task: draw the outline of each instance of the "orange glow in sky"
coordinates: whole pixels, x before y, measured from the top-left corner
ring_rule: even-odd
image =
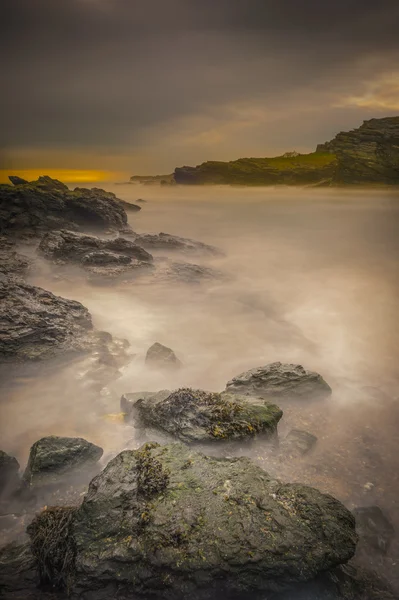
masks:
[[[93,182],[114,181],[124,177],[119,173],[110,171],[88,170],[60,169],[44,169],[18,169],[0,170],[0,182],[9,183],[8,175],[16,175],[29,181],[35,180],[42,175],[46,175],[59,180],[65,183],[73,182],[76,183]]]

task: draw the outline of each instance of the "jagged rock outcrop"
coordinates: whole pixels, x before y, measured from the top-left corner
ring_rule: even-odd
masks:
[[[341,132],[332,141],[320,145],[316,148],[320,152],[328,151],[337,157],[337,167],[334,177],[334,183],[361,184],[377,183],[390,184],[399,184],[399,117],[389,117],[364,121],[360,127],[347,132]]]
[[[0,450],[0,502],[3,498],[14,494],[15,491],[19,488],[20,482],[19,475],[18,475],[20,466],[16,458],[8,455],[5,451]]]
[[[134,242],[120,237],[109,240],[104,240],[94,236],[90,236],[66,230],[48,232],[44,235],[38,249],[43,256],[60,264],[74,263],[79,265],[94,276],[111,279],[134,273],[145,268],[152,267],[153,256]]]
[[[77,188],[73,191],[59,181],[47,177],[41,177],[36,181],[25,183],[18,179],[15,186],[0,184],[0,233],[11,235],[20,235],[32,236],[48,230],[67,228],[89,228],[95,230],[112,230],[116,231],[128,227],[126,212],[114,194],[95,188],[91,190],[83,188]]]
[[[126,394],[122,397],[121,406],[127,416],[128,420],[135,419],[135,427],[154,429],[187,443],[200,443],[234,441],[250,439],[260,434],[271,439],[276,439],[277,425],[283,413],[276,405],[254,398],[226,393],[214,393],[186,388],[182,388],[172,392],[165,390],[156,394]]]
[[[181,361],[179,360],[172,349],[165,346],[157,342],[149,348],[146,354],[145,363],[150,366],[158,368],[168,368],[166,369],[175,368],[180,368],[182,365]]]
[[[322,398],[331,394],[331,388],[320,375],[314,372],[306,370],[300,365],[290,364],[284,364],[280,362],[275,362],[267,365],[252,369],[237,376],[227,383],[226,390],[230,392],[253,395],[268,398],[277,398],[281,397],[306,399],[317,398]]]
[[[337,500],[312,488],[296,484],[284,484],[271,478],[248,459],[214,459],[195,452],[183,444],[172,444],[164,447],[148,444],[136,451],[124,451],[111,461],[99,476],[94,478],[81,506],[71,516],[70,530],[75,554],[70,589],[73,598],[111,598],[117,595],[124,598],[151,597],[155,599],[178,600],[189,597],[195,600],[221,596],[239,598],[264,598],[267,593],[283,590],[314,578],[317,574],[347,561],[355,552],[356,538],[354,519],[350,512]],[[51,519],[50,526],[55,527],[53,514],[47,511],[40,515],[42,529],[46,527],[46,518]],[[60,554],[54,550],[51,555],[45,555],[51,569],[51,556],[55,556],[60,566]],[[35,532],[38,528],[34,521],[28,530]],[[64,538],[61,550],[69,547]],[[40,547],[34,549],[40,557]]]
[[[57,296],[41,288],[29,285],[21,281],[0,281],[0,362],[36,361],[69,354],[95,352],[100,360],[109,364],[118,364],[118,361],[126,362],[126,341],[113,340],[109,333],[96,331],[93,327],[90,313],[81,303]]]
[[[76,438],[53,436],[47,436],[34,443],[30,450],[28,463],[23,476],[24,481],[32,487],[48,485],[56,485],[62,483],[65,478],[78,473],[80,476],[83,470],[89,471],[99,460],[103,453],[103,449],[93,444],[82,438]]]

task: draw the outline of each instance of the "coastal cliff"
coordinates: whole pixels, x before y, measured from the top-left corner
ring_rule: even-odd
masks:
[[[131,182],[151,184],[190,184],[195,185],[214,184],[245,185],[250,186],[283,184],[288,185],[311,185],[362,184],[399,185],[399,116],[365,120],[359,128],[346,132],[340,132],[332,140],[317,146],[316,151],[308,154],[300,154],[296,152],[288,152],[281,156],[268,158],[241,158],[230,162],[216,161],[207,161],[194,167],[190,166],[177,167],[172,175],[147,177],[133,176]]]

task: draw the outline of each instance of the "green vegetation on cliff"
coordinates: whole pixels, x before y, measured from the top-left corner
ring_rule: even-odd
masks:
[[[360,127],[351,131],[338,133],[332,141],[317,145],[316,152],[305,154],[290,152],[274,158],[241,158],[230,162],[216,161],[208,161],[194,167],[186,166],[176,168],[173,175],[167,176],[144,177],[136,176],[131,178],[131,182],[174,184],[222,184],[254,186],[283,184],[288,185],[310,185],[358,184],[399,185],[399,116],[364,121]]]
[[[331,179],[336,168],[336,160],[334,155],[328,152],[316,152],[308,154],[298,154],[294,153],[272,158],[242,158],[235,161],[226,162],[208,161],[196,167],[189,167],[175,168],[175,183],[192,184],[211,184],[262,185],[283,183],[288,184],[297,184],[316,183],[323,180]]]

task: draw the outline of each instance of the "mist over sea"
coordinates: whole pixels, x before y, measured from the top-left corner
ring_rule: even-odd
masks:
[[[137,446],[135,430],[119,419],[121,393],[187,386],[220,392],[230,378],[248,369],[276,361],[298,363],[321,374],[334,390],[330,400],[320,403],[280,403],[285,413],[278,430],[282,435],[295,426],[318,436],[317,448],[307,458],[276,468],[265,447],[255,444],[245,452],[281,479],[305,482],[332,494],[349,506],[377,504],[385,510],[399,530],[398,490],[399,486],[399,321],[398,316],[399,194],[385,191],[332,189],[135,186],[109,184],[104,187],[126,201],[146,200],[139,213],[129,213],[129,221],[135,232],[165,232],[213,244],[225,252],[221,258],[170,254],[180,260],[211,266],[223,272],[225,278],[197,284],[139,282],[101,287],[60,278],[56,267],[45,263],[28,277],[28,282],[83,303],[90,310],[95,327],[128,340],[135,355],[118,379],[89,401],[84,375],[84,364],[77,361],[46,372],[24,373],[3,377],[0,410],[2,449],[17,457],[23,468],[32,442],[47,434],[81,436],[104,447],[104,461],[123,449]],[[145,351],[156,341],[172,348],[185,365],[182,370],[170,372],[154,372],[144,366]],[[384,568],[391,581],[398,583],[399,556],[397,541]]]

